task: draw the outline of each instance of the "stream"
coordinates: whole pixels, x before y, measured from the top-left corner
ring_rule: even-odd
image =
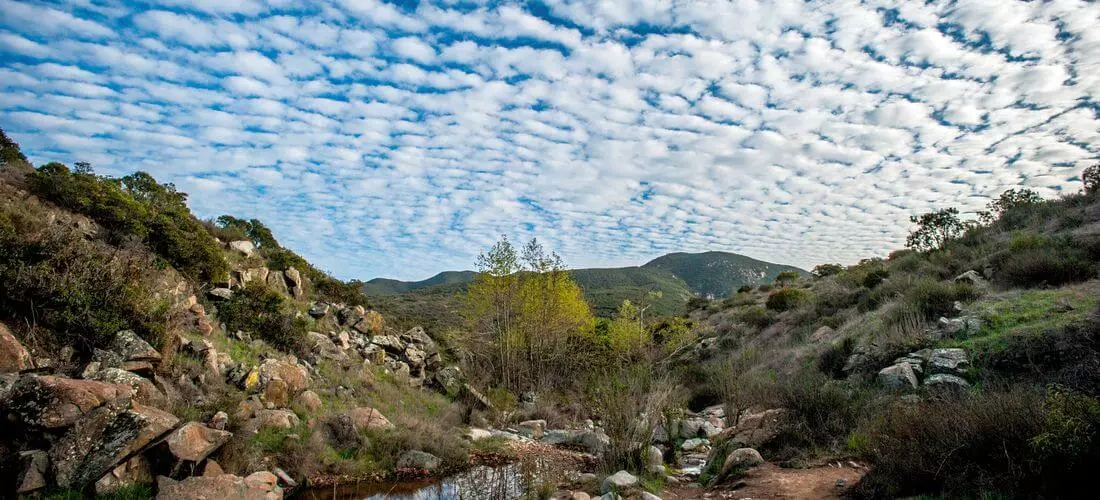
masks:
[[[394,483],[348,484],[327,488],[304,490],[297,498],[312,500],[425,500],[448,499],[511,499],[519,497],[526,489],[528,482],[527,475],[521,472],[520,465],[515,463],[496,467],[479,466],[463,472],[440,479]]]

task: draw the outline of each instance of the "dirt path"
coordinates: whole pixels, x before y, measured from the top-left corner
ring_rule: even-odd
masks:
[[[844,464],[838,468],[836,464],[819,466],[803,469],[785,469],[769,463],[751,469],[741,478],[731,483],[709,488],[675,487],[665,491],[661,497],[665,499],[784,499],[839,499],[845,491],[857,482],[868,470],[863,467],[853,467],[849,464]]]

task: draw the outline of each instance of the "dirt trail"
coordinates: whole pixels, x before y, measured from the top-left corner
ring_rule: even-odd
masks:
[[[863,467],[854,467],[846,463],[839,468],[834,464],[801,469],[787,469],[768,463],[751,469],[739,480],[712,488],[694,487],[675,487],[665,491],[661,497],[665,499],[833,499],[841,498],[844,492],[858,481],[868,470]]]

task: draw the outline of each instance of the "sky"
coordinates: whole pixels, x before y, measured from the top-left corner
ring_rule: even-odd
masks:
[[[422,279],[443,270],[472,268],[475,256],[505,233],[517,242],[536,237],[573,267],[637,265],[666,252],[723,250],[807,268],[826,262],[852,263],[902,247],[911,215],[949,206],[971,213],[1008,188],[1028,187],[1047,197],[1080,190],[1079,172],[1100,157],[1100,4],[1080,1],[735,1],[577,0],[524,2],[335,0],[315,3],[284,0],[185,0],[40,2],[0,0],[0,125],[35,163],[88,161],[103,175],[122,175],[142,169],[188,193],[190,207],[202,218],[226,214],[263,220],[283,244],[339,277]]]

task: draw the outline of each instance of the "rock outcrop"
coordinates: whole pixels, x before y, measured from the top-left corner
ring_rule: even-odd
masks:
[[[19,341],[4,324],[0,323],[0,373],[4,373],[19,372],[33,368],[33,363],[31,355]]]

